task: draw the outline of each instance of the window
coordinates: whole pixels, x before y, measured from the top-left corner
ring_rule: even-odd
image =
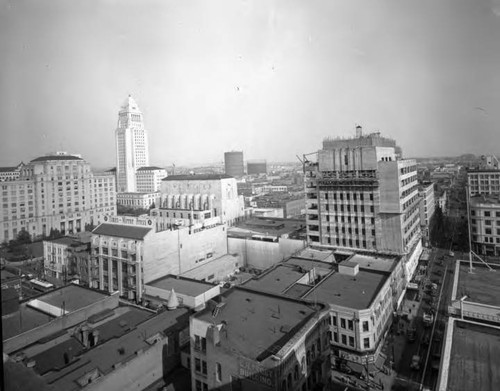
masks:
[[[349,337],[349,346],[354,347],[354,337],[350,336]]]
[[[334,342],[338,343],[339,341],[338,337],[338,333],[336,332],[333,333],[333,338]]]
[[[490,211],[485,211],[484,214],[485,217],[490,217]]]
[[[367,321],[363,321],[362,325],[363,329],[363,332],[365,332],[369,331],[369,322]]]
[[[344,328],[345,330],[346,326],[346,320],[344,318],[340,318],[340,322],[341,328]]]
[[[491,234],[491,228],[485,228],[485,234]]]
[[[195,384],[196,391],[208,391],[208,385],[205,383],[198,380],[197,381],[196,379]]]
[[[364,346],[364,348],[368,349],[369,347],[370,349],[370,343],[369,338],[364,338],[363,342]]]
[[[349,330],[353,330],[353,320],[348,320],[348,328]]]
[[[347,343],[347,339],[346,335],[343,335],[342,333],[341,338],[342,344],[346,345]]]
[[[195,335],[195,344],[194,346],[195,350],[201,351],[202,352],[206,352],[206,338]]]
[[[331,319],[331,323],[333,326],[337,326],[337,318],[336,316],[332,316]]]
[[[492,221],[490,220],[485,220],[485,225],[492,225]]]
[[[207,373],[207,362],[202,360],[202,373],[206,375]]]
[[[201,372],[201,360],[199,358],[195,358],[195,371],[197,372]]]

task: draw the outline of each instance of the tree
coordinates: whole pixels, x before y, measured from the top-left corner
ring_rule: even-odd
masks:
[[[32,243],[31,235],[27,231],[23,229],[18,234],[16,240],[19,245]]]
[[[62,237],[64,237],[63,236],[59,230],[52,228],[51,228],[48,239],[56,239]]]
[[[84,229],[85,231],[90,232],[94,230],[96,226],[93,224],[85,224]]]

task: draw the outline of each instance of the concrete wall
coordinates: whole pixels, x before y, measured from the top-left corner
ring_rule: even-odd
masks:
[[[238,238],[228,237],[228,252],[232,254],[239,254],[244,264],[248,267],[264,270],[281,261],[287,258],[297,251],[306,247],[306,242],[301,240],[279,238],[278,242],[266,242],[257,240],[253,240],[249,238]]]
[[[402,211],[400,196],[399,171],[397,161],[391,161],[389,162],[379,162],[380,199],[380,211],[383,213],[401,213]]]
[[[179,303],[191,308],[195,308],[203,304],[210,299],[220,294],[220,288],[217,284],[211,287],[207,285],[207,290],[203,293],[197,296],[192,296],[181,293],[176,291],[176,295],[179,301]],[[145,294],[158,299],[159,297],[160,301],[167,302],[172,291],[147,285],[145,287]]]
[[[378,232],[380,240],[380,246],[379,250],[383,251],[385,250],[394,251],[398,253],[402,253],[403,249],[402,224],[401,219],[401,215],[397,214],[380,214],[380,218],[381,228],[380,232]]]
[[[164,351],[170,343],[175,343],[165,338],[161,343],[157,343],[152,345],[129,361],[121,364],[110,373],[89,385],[86,389],[94,391],[102,390],[103,391],[113,390],[128,391],[139,391],[144,389],[164,376],[164,371],[168,372],[180,363],[180,353],[169,358],[167,363],[165,360]]]
[[[145,283],[153,280],[168,274],[181,274],[208,262],[212,259],[218,258],[227,254],[226,228],[224,224],[216,227],[189,234],[189,229],[184,229],[169,231],[165,231],[152,235],[147,235],[144,247],[144,279]]]
[[[50,322],[3,341],[3,351],[7,354],[20,349],[37,341],[44,337],[48,336],[62,330],[69,328],[85,321],[91,316],[108,309],[113,309],[118,307],[118,302],[119,294],[115,293],[85,307],[64,316],[56,318]]]
[[[181,276],[199,280],[205,280],[208,282],[216,282],[225,280],[229,275],[234,273],[235,270],[244,265],[239,256],[225,255],[206,264],[182,273]]]

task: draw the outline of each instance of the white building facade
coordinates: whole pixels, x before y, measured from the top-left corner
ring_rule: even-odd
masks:
[[[419,189],[420,205],[420,217],[421,229],[423,237],[427,241],[429,241],[430,229],[430,223],[435,211],[436,205],[434,194],[434,183],[427,183],[420,185]]]
[[[19,178],[1,183],[0,188],[2,200],[0,215],[2,226],[0,230],[0,241],[8,241],[16,238],[20,231],[25,230],[34,238],[49,235],[52,229],[58,230],[63,234],[70,234],[84,231],[87,224],[96,225],[102,221],[105,216],[116,215],[115,176],[109,173],[92,173],[90,164],[78,156],[60,152],[37,158],[22,167]]]
[[[149,165],[149,156],[147,132],[144,128],[143,115],[134,99],[130,95],[119,112],[118,126],[115,133],[117,165],[116,170],[118,192],[133,192],[137,191],[136,172],[139,168]]]
[[[243,196],[239,196],[235,179],[226,175],[209,175],[176,175],[165,178],[162,183],[161,194],[161,202],[155,213],[163,222],[173,224],[180,220],[188,221],[195,218],[201,220],[219,218],[221,222],[230,225],[244,217],[245,213]]]
[[[152,166],[144,166],[146,167],[141,167],[137,170],[136,175],[137,192],[147,193],[151,193],[160,191],[161,189],[162,180],[167,177],[167,171],[163,168]]]

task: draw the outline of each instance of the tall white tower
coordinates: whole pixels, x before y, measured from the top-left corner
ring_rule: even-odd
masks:
[[[119,112],[118,124],[115,135],[116,141],[117,173],[117,192],[136,192],[136,170],[142,167],[149,165],[149,159],[147,133],[144,128],[143,119],[143,115],[134,99],[129,95]]]

